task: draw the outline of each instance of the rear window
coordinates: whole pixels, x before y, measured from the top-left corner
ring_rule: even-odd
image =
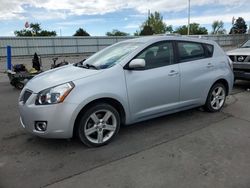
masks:
[[[213,56],[214,46],[209,44],[203,44],[206,46],[207,50],[208,57],[212,57]]]
[[[205,52],[205,51],[202,44],[201,43],[187,42],[178,42],[178,49],[180,61],[182,62],[194,60],[201,59],[206,57]]]

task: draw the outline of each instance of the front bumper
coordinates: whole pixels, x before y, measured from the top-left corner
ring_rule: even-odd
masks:
[[[250,80],[250,63],[246,62],[235,62],[233,63],[233,67],[234,71],[233,69],[235,79],[239,79]]]
[[[233,62],[233,68],[236,69],[242,69],[250,71],[250,63],[246,62]]]
[[[250,72],[246,72],[242,70],[234,70],[234,75],[235,79],[237,79],[250,80]]]
[[[78,105],[65,102],[57,104],[49,105],[35,105],[36,94],[32,94],[29,98],[24,104],[21,100],[19,103],[20,121],[23,128],[29,132],[33,134],[41,137],[50,138],[71,138],[73,134],[74,121],[76,116],[75,116],[74,112]],[[35,128],[35,121],[47,121],[47,127],[46,131],[37,131]]]

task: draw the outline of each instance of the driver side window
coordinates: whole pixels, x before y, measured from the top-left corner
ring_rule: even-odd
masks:
[[[149,69],[156,68],[172,64],[174,63],[174,54],[172,42],[159,42],[152,45],[141,52],[136,58],[140,59],[144,59],[146,64],[145,69]]]

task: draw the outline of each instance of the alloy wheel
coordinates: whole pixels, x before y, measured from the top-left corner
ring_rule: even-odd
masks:
[[[226,94],[225,93],[225,89],[223,87],[219,86],[217,88],[216,86],[212,92],[210,101],[211,107],[215,110],[219,110],[223,105],[225,101]]]
[[[106,109],[104,110],[99,110],[92,113],[88,118],[84,126],[84,133],[87,139],[92,143],[97,144],[101,144],[108,141],[114,134],[117,128],[117,121],[116,117],[112,111]]]

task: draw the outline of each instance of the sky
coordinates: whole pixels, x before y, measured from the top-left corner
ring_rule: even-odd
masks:
[[[83,28],[92,36],[104,36],[106,32],[116,29],[132,34],[138,29],[142,22],[146,20],[148,11],[152,12],[156,11],[160,12],[164,19],[164,21],[167,25],[171,25],[175,28],[181,25],[187,24],[187,17],[188,13],[187,9],[188,5],[188,0],[73,0],[0,0],[0,36],[14,36],[14,31],[24,29],[25,22],[34,23],[40,23],[42,28],[43,29],[56,31],[58,36],[72,36],[79,27]],[[198,23],[207,28],[210,33],[211,29],[211,25],[214,20],[222,20],[225,25],[225,29],[229,32],[232,25],[232,18],[243,17],[249,28],[250,22],[250,0],[190,0],[191,4],[191,23],[194,22]]]

